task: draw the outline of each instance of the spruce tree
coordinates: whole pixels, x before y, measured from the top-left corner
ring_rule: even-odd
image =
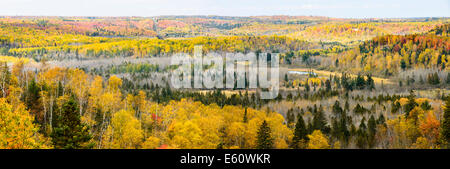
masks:
[[[341,107],[340,106],[340,102],[337,100],[336,100],[332,108],[333,115],[334,114],[338,116],[341,116],[343,111]]]
[[[368,137],[369,147],[373,147],[375,143],[376,125],[377,127],[376,121],[373,115],[371,115],[368,121]]]
[[[350,133],[347,126],[348,120],[348,118],[345,111],[342,114],[342,115],[339,122],[339,133],[340,137],[344,144],[347,144],[350,136]]]
[[[364,77],[359,74],[358,73],[356,80],[356,85],[357,89],[364,89],[365,87],[365,83],[366,85],[364,78]]]
[[[267,122],[264,120],[258,131],[257,136],[257,148],[260,149],[269,149],[273,148],[273,139],[271,135],[271,131],[270,127],[269,127]]]
[[[406,103],[404,107],[405,113],[405,117],[408,117],[409,116],[409,112],[415,108],[415,107],[419,105],[415,102],[415,95],[413,91],[411,89],[410,94],[408,97],[408,100],[407,105]]]
[[[363,117],[361,121],[360,125],[357,132],[357,136],[356,143],[358,147],[363,149],[367,148],[368,143],[367,132],[367,128],[365,124],[365,117]]]
[[[371,74],[368,74],[367,77],[367,83],[366,81],[367,85],[367,89],[371,90],[370,91],[374,89],[375,89],[375,84]]]
[[[312,122],[312,126],[314,130],[320,130],[325,133],[326,133],[326,128],[327,122],[325,118],[325,116],[323,112],[324,111],[320,109],[315,113],[314,114],[313,120]]]
[[[377,120],[377,124],[381,124],[385,126],[386,126],[385,120],[386,122],[384,115],[382,114],[380,114]]]
[[[303,117],[300,115],[299,114],[295,127],[293,141],[293,148],[301,148],[299,144],[302,140],[306,141],[307,139],[308,130],[307,130]]]
[[[447,144],[447,148],[450,148],[450,94],[447,98],[445,105],[444,111],[444,115],[442,125],[442,136],[444,140]]]
[[[80,117],[78,107],[76,103],[72,97],[67,102],[63,104],[61,114],[54,120],[55,124],[53,130],[51,134],[53,144],[55,148],[60,149],[73,149],[92,148],[93,146],[92,144],[88,144],[92,137],[89,132],[88,126],[82,123]]]

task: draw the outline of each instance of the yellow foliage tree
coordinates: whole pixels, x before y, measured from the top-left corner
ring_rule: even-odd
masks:
[[[118,112],[114,113],[111,122],[103,137],[103,148],[111,148],[132,149],[139,148],[142,142],[143,138],[143,130],[141,129],[141,125],[139,121],[133,116],[133,111],[121,110]]]
[[[46,148],[50,148],[45,144],[45,140],[38,132],[38,127],[33,124],[33,117],[26,111],[24,106],[20,105],[14,108],[9,104],[7,103],[5,98],[0,98],[0,149],[27,149]]]
[[[329,149],[330,147],[329,142],[328,144],[328,139],[322,133],[320,130],[315,130],[312,134],[307,136],[309,139],[308,146],[307,144],[307,149]]]

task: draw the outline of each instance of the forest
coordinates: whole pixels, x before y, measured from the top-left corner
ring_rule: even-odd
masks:
[[[0,24],[0,149],[446,149],[450,148],[450,59],[449,18],[382,19],[351,19],[305,16],[265,16],[243,17],[209,16],[114,17],[37,17],[1,16]],[[222,54],[229,53],[280,53],[280,88],[276,99],[262,99],[259,94],[265,90],[249,88],[247,81],[249,77],[245,75],[245,87],[228,89],[174,89],[170,83],[170,74],[178,67],[169,64],[170,56],[179,53],[193,54],[194,47],[202,44],[202,54],[214,52]]]

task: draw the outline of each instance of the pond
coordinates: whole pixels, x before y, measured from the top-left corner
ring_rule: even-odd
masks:
[[[307,75],[311,74],[315,76],[317,75],[317,74],[313,72],[299,71],[288,71],[289,74],[306,75]]]

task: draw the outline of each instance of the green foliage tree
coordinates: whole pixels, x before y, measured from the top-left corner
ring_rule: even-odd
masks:
[[[308,132],[303,118],[301,115],[299,115],[295,126],[294,135],[292,142],[292,147],[295,148],[303,148],[301,144],[303,141],[304,143],[308,140],[307,139]]]
[[[368,143],[369,147],[373,147],[375,144],[375,137],[377,124],[374,116],[372,115],[371,115],[368,121]]]
[[[89,143],[92,137],[89,132],[89,127],[81,122],[81,121],[77,104],[73,98],[70,98],[62,107],[61,114],[56,118],[55,123],[53,130],[51,134],[53,144],[56,149],[76,149],[91,148],[95,145]]]
[[[444,110],[444,115],[442,125],[442,137],[446,143],[447,144],[447,148],[450,148],[450,96],[447,96],[447,97]]]
[[[408,102],[404,105],[405,117],[408,117],[409,116],[409,112],[415,108],[417,106],[418,106],[417,102],[415,101],[415,97],[416,97],[414,93],[415,92],[411,90],[409,95],[408,98]]]
[[[312,123],[313,130],[312,131],[316,130],[320,130],[324,133],[328,133],[328,130],[327,121],[324,114],[323,110],[320,107],[315,114],[314,112],[314,115]]]
[[[257,148],[260,149],[272,149],[273,147],[273,139],[271,135],[271,131],[270,127],[269,127],[267,122],[264,120],[259,129],[257,133]]]

